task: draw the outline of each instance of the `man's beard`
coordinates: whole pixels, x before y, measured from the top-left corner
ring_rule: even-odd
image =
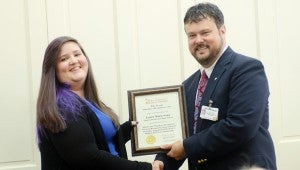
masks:
[[[201,46],[205,46],[207,48],[208,52],[209,53],[205,56],[199,57],[197,56],[197,52],[194,52],[194,57],[198,62],[199,63],[203,66],[209,66],[213,64],[213,63],[216,59],[220,53],[222,49],[222,44],[224,43],[221,43],[219,47],[217,49],[213,50],[211,50],[210,46],[206,45],[197,46],[195,49],[197,48],[201,48]]]

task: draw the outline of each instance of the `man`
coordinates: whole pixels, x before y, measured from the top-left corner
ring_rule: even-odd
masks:
[[[222,13],[216,5],[209,3],[200,3],[188,9],[184,19],[184,28],[188,38],[189,51],[200,64],[201,68],[183,82],[186,95],[189,132],[189,136],[182,141],[178,141],[169,145],[162,146],[163,149],[170,150],[165,154],[158,154],[155,159],[163,161],[164,169],[171,170],[178,169],[187,157],[190,170],[198,169],[215,170],[237,169],[243,166],[250,166],[255,165],[269,170],[273,170],[277,169],[274,148],[272,140],[268,130],[269,120],[268,100],[269,94],[268,84],[263,65],[260,61],[234,52],[230,47],[226,45],[226,29],[224,25],[224,18]],[[161,162],[156,161],[154,167],[162,167]]]

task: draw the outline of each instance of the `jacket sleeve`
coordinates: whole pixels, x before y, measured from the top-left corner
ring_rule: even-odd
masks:
[[[93,132],[87,120],[83,115],[74,120],[67,122],[67,129],[60,133],[50,133],[49,137],[55,148],[63,160],[65,160],[68,164],[74,168],[85,169],[91,169],[89,170],[98,169],[115,169],[132,170],[136,170],[141,169],[148,170],[152,169],[151,164],[142,162],[132,161],[122,158],[113,155],[106,151],[98,149],[96,142]]]
[[[173,158],[169,157],[164,153],[160,153],[156,155],[155,160],[159,160],[163,162],[164,164],[164,170],[175,170],[179,169],[185,160],[186,159],[178,161]]]
[[[131,121],[128,121],[124,122],[124,123],[120,125],[119,131],[121,131],[122,136],[123,140],[125,143],[128,142],[131,138],[131,132],[133,128],[132,123],[131,125]]]

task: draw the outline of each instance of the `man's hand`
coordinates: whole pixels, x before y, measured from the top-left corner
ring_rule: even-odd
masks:
[[[164,169],[164,165],[162,161],[156,160],[152,163],[152,170],[163,170]]]
[[[168,156],[173,158],[177,160],[181,160],[185,158],[186,156],[186,155],[183,145],[183,141],[181,140],[179,140],[171,144],[163,145],[160,147],[165,150],[170,150],[167,154]]]

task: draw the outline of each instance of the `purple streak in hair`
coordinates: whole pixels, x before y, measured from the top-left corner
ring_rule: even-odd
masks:
[[[64,119],[75,118],[82,113],[83,101],[79,96],[70,90],[70,85],[66,84],[60,84],[57,89],[56,94],[56,99],[59,111],[63,115]]]
[[[84,99],[82,99],[76,94],[70,90],[70,85],[66,84],[59,84],[56,91],[56,100],[58,108],[59,114],[61,114],[64,120],[76,120],[76,119],[79,115],[84,113],[83,109],[84,103]],[[37,141],[39,145],[41,138],[41,136],[43,136],[47,138],[46,132],[43,126],[41,125],[37,125],[37,132],[36,130],[37,136]]]

